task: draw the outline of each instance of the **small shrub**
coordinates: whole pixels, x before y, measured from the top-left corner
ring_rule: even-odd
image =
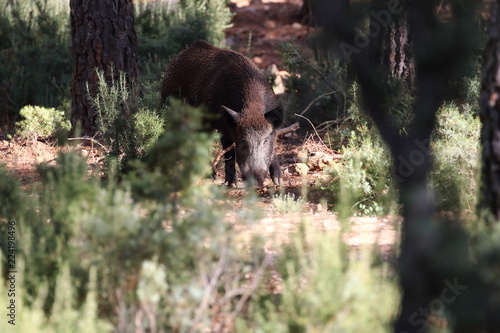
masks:
[[[342,149],[344,163],[335,166],[333,172],[333,177],[339,180],[328,185],[333,188],[327,188],[327,192],[332,193],[336,197],[337,207],[342,210],[351,207],[349,211],[341,211],[341,217],[346,218],[354,213],[371,216],[385,214],[395,208],[391,205],[391,201],[394,200],[394,187],[390,172],[392,167],[391,160],[388,150],[377,135],[371,133],[365,127],[359,127],[357,132],[351,133],[351,138],[347,146]]]
[[[295,198],[292,194],[286,193],[288,194],[276,194],[273,198],[271,205],[272,210],[279,214],[300,213],[303,209],[303,201],[302,197]]]
[[[72,59],[71,52],[71,42],[69,12],[69,1],[45,0],[24,1],[0,1],[0,64],[0,98],[2,102],[2,111],[0,118],[17,119],[17,113],[22,106],[30,104],[51,107],[59,107],[70,97]]]
[[[156,114],[145,109],[141,109],[136,114],[136,106],[134,102],[127,86],[126,73],[120,72],[116,80],[112,70],[110,83],[107,81],[103,71],[97,69],[96,73],[98,78],[98,91],[96,95],[91,97],[96,108],[98,129],[105,146],[108,147],[107,166],[110,173],[115,167],[119,172],[128,161],[137,157],[157,139],[162,131],[162,119]]]
[[[216,136],[200,130],[202,126],[202,114],[201,109],[192,107],[173,100],[168,108],[163,109],[166,115],[165,130],[156,143],[153,144],[144,157],[144,165],[137,167],[132,177],[137,177],[133,183],[134,193],[141,196],[161,197],[168,193],[185,190],[191,188],[193,184],[200,181],[210,170],[210,148]],[[141,176],[145,173],[143,169],[154,171],[146,177]]]
[[[62,263],[63,270],[57,274],[55,291],[56,293],[54,306],[50,313],[50,317],[46,316],[44,305],[49,294],[49,289],[46,282],[41,284],[36,295],[31,299],[28,295],[28,290],[23,286],[24,264],[18,255],[17,263],[16,298],[16,317],[13,325],[8,322],[10,318],[0,321],[0,331],[5,332],[59,333],[70,332],[82,332],[87,333],[112,332],[112,325],[104,319],[98,318],[97,289],[97,276],[95,267],[90,269],[89,278],[85,299],[80,307],[75,304],[77,289],[73,283],[68,263]],[[5,304],[9,304],[10,300],[6,287],[2,281],[0,285],[0,301]]]
[[[290,245],[284,247],[276,256],[276,267],[283,279],[280,283],[280,297],[273,300],[265,297],[263,288],[253,298],[257,300],[249,305],[249,313],[245,319],[239,318],[237,325],[237,332],[301,332],[367,332],[389,332],[391,324],[397,312],[399,297],[398,287],[391,271],[386,263],[379,266],[373,264],[374,258],[373,251],[367,248],[351,252],[342,245],[342,236],[326,234],[304,226],[299,234],[294,237]]]
[[[120,72],[117,81],[112,69],[110,77],[111,81],[107,82],[103,71],[96,69],[96,73],[98,78],[97,96],[90,96],[96,108],[97,118],[97,125],[105,145],[109,148],[110,157],[118,157],[124,153],[128,153],[133,149],[131,139],[131,123],[127,119],[130,112],[130,95],[127,86],[125,73]]]
[[[21,137],[27,139],[36,140],[40,138],[47,138],[53,135],[58,130],[64,129],[68,131],[71,127],[70,121],[65,119],[65,115],[63,111],[59,111],[53,108],[46,108],[44,107],[27,105],[20,110],[20,115],[25,119],[16,123],[19,131],[18,132]]]
[[[162,117],[155,112],[145,109],[141,109],[133,115],[133,126],[137,144],[137,149],[141,155],[150,148],[159,138],[164,131],[165,122]]]
[[[434,166],[431,179],[436,195],[436,203],[439,209],[448,210],[455,210],[466,209],[470,211],[475,209],[476,203],[478,173],[480,165],[479,159],[480,149],[480,122],[474,111],[468,104],[458,107],[452,104],[442,107],[438,114],[437,126],[432,139],[432,146],[434,157]]]

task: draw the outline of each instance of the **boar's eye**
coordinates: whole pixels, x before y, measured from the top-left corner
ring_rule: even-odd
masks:
[[[240,149],[244,149],[248,147],[248,145],[247,141],[243,139],[238,139],[240,140],[237,140],[236,144]]]
[[[261,144],[266,144],[272,139],[271,135],[266,136],[265,138],[263,138],[261,142],[263,143]]]

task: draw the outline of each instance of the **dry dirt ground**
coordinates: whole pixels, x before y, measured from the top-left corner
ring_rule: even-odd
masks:
[[[302,0],[232,0],[232,11],[235,15],[232,22],[233,26],[226,31],[226,43],[232,48],[252,58],[259,68],[266,69],[273,64],[277,65],[278,69],[283,70],[282,61],[277,48],[281,42],[293,40],[297,43],[304,46],[308,35],[313,29],[298,22],[297,17],[302,4]]]
[[[261,219],[260,223],[246,230],[250,235],[255,233],[272,235],[276,238],[286,237],[289,231],[296,231],[301,223],[307,223],[327,233],[337,233],[341,227],[335,214],[321,202],[321,193],[315,189],[319,181],[335,181],[323,170],[334,163],[341,163],[341,156],[316,142],[311,138],[290,138],[277,140],[277,152],[284,174],[285,181],[284,192],[299,196],[305,186],[309,193],[304,205],[302,214],[277,214],[271,207],[272,196],[268,190],[261,191],[261,203],[259,207],[265,212],[265,218]],[[300,7],[300,0],[266,0],[249,2],[245,0],[233,0],[232,10],[235,14],[232,27],[227,30],[227,39],[233,48],[252,57],[259,67],[264,69],[275,63],[282,70],[281,58],[275,48],[278,43],[293,38],[299,43],[304,44],[310,29],[296,22],[295,16]],[[57,151],[65,148],[58,148],[51,142],[29,142],[13,140],[0,140],[0,163],[4,164],[20,181],[24,189],[28,189],[39,180],[36,171],[36,165],[40,163],[55,163]],[[397,241],[400,222],[397,217],[359,217],[350,219],[348,229],[343,235],[345,242],[354,247],[377,244],[384,254],[389,254]],[[82,145],[77,148],[93,167],[99,164],[100,154],[98,150],[88,145]],[[242,190],[228,190],[228,196],[233,197],[237,207],[243,194]],[[228,212],[228,221],[234,219]],[[217,182],[223,187],[220,178]]]
[[[322,170],[312,169],[302,176],[289,171],[294,165],[297,157],[292,155],[304,153],[313,157],[317,153],[318,145],[308,140],[300,144],[295,140],[279,140],[278,145],[278,153],[284,173],[285,186],[280,190],[294,196],[299,196],[306,186],[309,193],[307,199],[303,200],[302,213],[295,213],[287,214],[277,213],[272,207],[272,192],[275,190],[271,181],[267,180],[265,189],[259,190],[260,202],[257,206],[264,214],[258,223],[251,226],[244,224],[244,227],[236,225],[237,228],[244,228],[246,238],[255,235],[266,235],[279,243],[286,242],[290,233],[296,232],[301,224],[304,223],[324,232],[334,235],[340,231],[341,226],[334,212],[322,202],[320,192],[315,190],[319,181],[330,181],[329,177],[326,172]],[[87,160],[89,166],[95,167],[101,163],[101,154],[98,150],[87,145],[78,145],[72,148],[60,148],[49,142],[30,142],[11,140],[1,140],[0,145],[0,162],[7,167],[20,182],[23,189],[28,190],[39,180],[36,170],[36,166],[41,163],[54,164],[58,151],[66,151],[70,149],[78,149]],[[345,243],[355,248],[366,245],[378,244],[379,248],[384,255],[390,255],[398,238],[399,217],[354,217],[350,219],[347,229],[343,234]],[[227,194],[230,199],[234,201],[235,211],[241,206],[242,198],[247,194],[245,189],[228,189]],[[234,211],[227,214],[227,219],[230,223],[236,220]],[[220,186],[224,186],[220,177],[215,182]],[[323,157],[327,154],[321,151]]]

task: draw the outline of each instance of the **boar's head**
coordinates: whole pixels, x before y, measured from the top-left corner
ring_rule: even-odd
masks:
[[[230,117],[234,123],[233,133],[233,139],[235,143],[236,156],[236,160],[239,166],[243,180],[247,180],[256,182],[258,186],[263,186],[264,181],[268,172],[270,172],[273,182],[279,186],[282,182],[282,177],[278,162],[274,152],[274,147],[276,139],[276,129],[283,123],[283,109],[279,106],[263,113],[261,107],[257,106],[248,105],[241,112],[237,112],[225,106],[221,106]]]

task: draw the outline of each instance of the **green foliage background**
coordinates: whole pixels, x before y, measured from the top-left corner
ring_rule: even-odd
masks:
[[[56,108],[69,113],[72,64],[69,12],[69,1],[51,0],[0,0],[0,83],[0,99],[3,111],[0,117],[1,122],[19,120],[19,109],[28,104]],[[134,1],[136,29],[138,42],[137,48],[140,71],[140,84],[147,84],[147,81],[158,81],[162,74],[169,59],[197,39],[204,39],[213,44],[221,46],[224,40],[224,29],[228,26],[232,16],[224,0],[205,1],[181,0],[177,6],[169,5],[170,1]]]

